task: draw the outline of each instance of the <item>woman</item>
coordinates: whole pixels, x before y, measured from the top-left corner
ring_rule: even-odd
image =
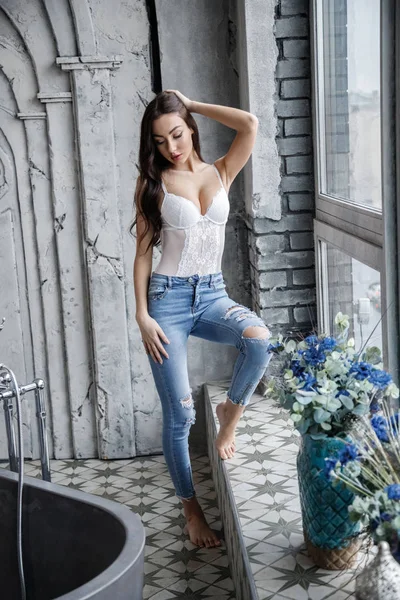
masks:
[[[233,181],[250,157],[256,138],[258,120],[253,114],[234,108],[191,101],[177,90],[167,90],[157,95],[148,105],[142,118],[139,163],[140,170],[135,193],[136,215],[132,228],[136,223],[138,236],[134,270],[134,282],[136,301],[136,318],[150,363],[163,411],[163,449],[167,465],[178,497],[182,500],[191,542],[202,547],[220,546],[220,542],[215,532],[210,529],[195,495],[188,446],[188,436],[195,414],[187,370],[187,340],[190,335],[237,347],[239,351],[226,401],[216,407],[220,428],[216,441],[217,450],[222,459],[232,458],[235,450],[235,428],[270,359],[268,348],[269,329],[255,313],[231,300],[226,292],[221,267],[225,229],[229,211],[228,191]],[[205,163],[201,155],[198,128],[191,112],[212,118],[238,131],[227,153],[212,165]],[[162,258],[152,274],[152,248],[162,242]]]

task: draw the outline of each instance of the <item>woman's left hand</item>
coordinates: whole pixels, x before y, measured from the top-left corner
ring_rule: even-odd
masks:
[[[191,111],[193,102],[188,98],[182,94],[182,93],[177,90],[169,89],[166,90],[166,92],[172,92],[176,94],[176,95],[181,101],[189,111]]]

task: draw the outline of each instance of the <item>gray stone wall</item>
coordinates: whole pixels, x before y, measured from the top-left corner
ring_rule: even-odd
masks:
[[[280,159],[280,179],[279,194],[280,214],[278,219],[256,216],[248,218],[253,300],[254,305],[274,332],[281,331],[285,333],[307,332],[316,324],[313,231],[314,198],[313,189],[312,125],[310,99],[310,54],[308,0],[280,0],[275,7],[275,21],[274,34],[278,52],[275,74],[276,98],[275,107],[276,143]]]

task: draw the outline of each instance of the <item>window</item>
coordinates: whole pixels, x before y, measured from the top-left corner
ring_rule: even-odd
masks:
[[[320,192],[328,196],[379,210],[382,206],[381,196],[380,111],[380,8],[378,0],[329,0],[323,2],[320,12],[321,45],[318,75],[320,83],[321,161],[321,171]]]
[[[400,48],[400,31],[396,31],[396,0],[312,0],[312,41],[314,145],[316,181],[315,187],[316,197],[315,241],[318,289],[318,323],[320,331],[334,333],[333,318],[340,311],[350,315],[351,333],[358,349],[370,335],[369,343],[381,347],[385,365],[398,382],[399,340],[399,293],[398,256],[396,178],[396,148],[398,144],[395,127],[396,88],[400,89],[395,68],[396,48]]]
[[[353,238],[329,226],[316,223],[315,235],[318,254],[317,266],[319,273],[320,296],[321,301],[319,306],[320,312],[319,320],[324,331],[332,335],[336,334],[334,319],[339,311],[349,316],[350,324],[349,337],[355,338],[355,345],[357,349],[361,348],[367,340],[369,345],[378,346],[384,353],[382,330],[382,317],[381,278],[380,274],[382,255],[381,250],[369,244]]]

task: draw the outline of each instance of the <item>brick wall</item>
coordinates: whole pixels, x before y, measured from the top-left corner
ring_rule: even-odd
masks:
[[[314,193],[310,78],[309,4],[307,0],[281,0],[276,4],[275,38],[278,49],[278,58],[276,70],[276,105],[277,131],[276,142],[281,162],[281,218],[277,220],[256,217],[252,219],[249,233],[253,304],[264,320],[272,326],[274,332],[281,331],[288,334],[300,331],[306,333],[316,325],[316,301],[313,235]]]

